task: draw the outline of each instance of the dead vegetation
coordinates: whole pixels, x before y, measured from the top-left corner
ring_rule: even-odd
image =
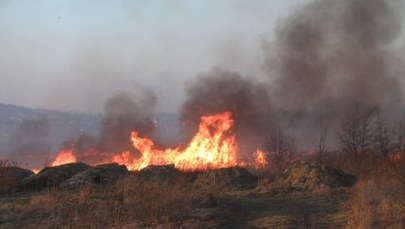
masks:
[[[405,211],[403,170],[405,164],[403,160],[389,161],[382,157],[373,161],[374,171],[367,176],[358,176],[358,182],[352,187],[355,180],[353,176],[344,173],[343,171],[314,163],[301,162],[283,171],[280,175],[265,184],[263,177],[259,180],[241,168],[233,168],[200,172],[185,173],[177,170],[172,166],[152,166],[135,173],[124,173],[114,182],[97,182],[99,177],[94,169],[79,173],[88,174],[86,182],[73,188],[62,186],[49,187],[39,192],[19,193],[0,197],[0,227],[5,228],[211,228],[224,226],[251,225],[260,228],[264,226],[294,227],[299,225],[318,226],[329,228],[403,228]],[[111,164],[100,168],[111,168]],[[296,210],[296,205],[302,206]]]
[[[350,204],[350,215],[347,228],[405,228],[405,176],[397,167],[399,162],[393,163],[382,160],[380,160],[378,165],[373,172],[361,179],[354,187],[349,204]]]
[[[168,228],[176,228],[176,225],[183,225],[192,209],[196,208],[201,203],[200,196],[183,188],[181,183],[175,184],[153,182],[146,184],[138,183],[134,177],[129,176],[124,178],[114,186],[106,187],[95,185],[88,185],[76,190],[64,190],[53,188],[25,197],[11,197],[7,199],[2,199],[0,206],[0,224],[2,228],[137,228],[156,227],[159,225],[172,225]]]

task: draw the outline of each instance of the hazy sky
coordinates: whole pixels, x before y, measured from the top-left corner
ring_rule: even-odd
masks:
[[[250,76],[261,76],[262,72],[262,55],[261,46],[264,39],[271,40],[274,28],[278,21],[292,12],[302,0],[277,1],[257,0],[202,0],[198,1],[174,0],[157,1],[143,0],[26,0],[16,1],[0,0],[0,103],[6,103],[27,106],[72,111],[100,112],[105,99],[121,91],[128,91],[135,94],[145,88],[152,89],[159,99],[159,111],[175,111],[182,102],[185,85],[193,81],[199,74],[209,72],[214,66],[237,71]]]

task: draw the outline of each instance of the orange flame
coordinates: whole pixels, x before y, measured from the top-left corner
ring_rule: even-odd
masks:
[[[263,151],[257,150],[254,154],[252,161],[247,162],[239,159],[237,154],[239,149],[236,140],[235,134],[230,131],[234,123],[231,117],[233,115],[229,112],[206,116],[202,116],[197,133],[195,135],[187,146],[179,146],[172,148],[160,149],[155,147],[155,143],[150,138],[141,136],[137,131],[131,132],[131,139],[133,147],[137,149],[141,154],[140,158],[129,151],[122,152],[110,157],[108,161],[124,165],[130,170],[139,170],[151,165],[165,165],[172,164],[177,168],[184,171],[191,171],[223,168],[237,166],[252,166],[256,168],[262,168],[269,163]],[[72,150],[66,150],[60,152],[51,165],[52,166],[69,163],[78,161]],[[90,149],[80,155],[98,155],[100,156],[107,155],[94,149]]]
[[[33,168],[31,171],[35,174],[38,174],[40,171],[41,170],[37,168]]]
[[[229,132],[234,123],[229,112],[208,116],[202,116],[198,131],[186,148],[182,149],[181,147],[164,149],[156,149],[154,143],[151,139],[144,137],[140,137],[137,132],[132,132],[131,139],[134,147],[140,151],[142,155],[140,158],[133,157],[130,152],[124,152],[113,157],[112,161],[126,165],[131,170],[139,170],[149,165],[162,165],[173,164],[176,168],[187,171],[196,170],[215,169],[217,168],[230,167],[238,165],[237,154],[238,148],[235,139],[235,135]]]
[[[259,149],[258,148],[254,154],[255,158],[254,164],[253,164],[256,169],[264,168],[267,164],[268,166],[268,161],[265,154],[262,150]]]
[[[72,150],[64,150],[60,152],[59,153],[50,165],[52,166],[56,166],[69,163],[73,163],[77,161],[77,159]]]

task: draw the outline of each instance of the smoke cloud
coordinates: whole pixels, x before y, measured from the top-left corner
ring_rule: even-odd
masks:
[[[182,120],[188,123],[197,123],[200,116],[225,111],[233,111],[235,120],[235,130],[242,139],[259,139],[280,128],[295,135],[304,142],[310,143],[312,138],[318,135],[318,125],[321,120],[331,126],[336,125],[345,113],[358,106],[377,108],[388,111],[401,105],[402,95],[398,72],[393,70],[393,63],[399,63],[395,60],[394,43],[401,32],[401,18],[390,1],[372,0],[368,1],[356,0],[335,1],[331,0],[317,0],[304,5],[278,24],[274,42],[263,42],[264,66],[268,77],[265,84],[229,71],[214,71],[201,77],[198,82],[188,88],[186,99],[181,111]]]
[[[157,102],[156,98],[151,91],[147,91],[136,99],[134,99],[127,93],[121,93],[107,100],[104,109],[104,116],[101,125],[101,130],[98,148],[102,151],[109,152],[121,152],[127,150],[133,150],[133,148],[130,139],[131,132],[135,130],[142,134],[149,134],[155,127],[152,117],[152,114]]]
[[[11,161],[23,163],[32,165],[31,161],[32,162],[36,162],[44,155],[49,155],[51,150],[51,146],[48,141],[48,137],[51,130],[51,125],[49,119],[45,116],[39,116],[29,119],[23,119],[20,123],[17,130],[10,137],[4,146],[4,151],[9,153],[7,158]]]
[[[291,111],[292,117],[296,118],[297,114],[320,113],[333,121],[338,115],[357,105],[386,109],[391,106],[398,106],[401,102],[401,89],[398,80],[399,76],[394,73],[391,65],[394,61],[393,44],[401,30],[401,20],[399,16],[399,12],[395,11],[390,1],[373,0],[367,1],[357,0],[327,1],[315,1],[302,7],[280,24],[276,31],[276,39],[274,43],[265,45],[264,51],[266,56],[265,66],[272,80],[274,93],[277,98],[276,102],[278,109]]]

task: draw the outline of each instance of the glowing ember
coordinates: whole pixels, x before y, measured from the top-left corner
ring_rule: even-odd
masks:
[[[125,164],[130,170],[138,170],[150,165],[159,165],[174,164],[176,168],[183,170],[200,170],[230,167],[238,165],[237,153],[238,149],[235,139],[235,135],[230,132],[233,122],[230,111],[223,113],[210,116],[202,116],[198,131],[186,148],[181,147],[164,149],[156,149],[152,140],[148,138],[140,137],[137,132],[133,132],[131,137],[134,147],[140,151],[142,155],[140,158],[134,158],[129,152],[125,152],[120,155],[114,157],[113,161],[121,164]]]
[[[50,166],[56,166],[69,163],[73,163],[77,161],[77,159],[72,150],[64,150],[60,152],[59,153],[52,163],[51,162]]]
[[[388,158],[392,161],[400,161],[402,157],[402,152],[395,152],[397,153],[393,153],[388,156]]]

